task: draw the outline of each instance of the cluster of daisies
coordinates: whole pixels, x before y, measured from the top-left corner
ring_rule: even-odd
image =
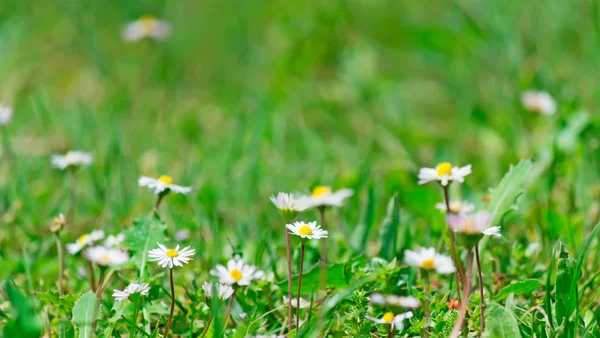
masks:
[[[423,336],[427,338],[429,329],[429,274],[436,273],[446,275],[457,273],[457,282],[469,287],[468,274],[472,264],[468,260],[466,268],[459,259],[455,245],[464,247],[470,256],[475,248],[479,255],[477,243],[484,236],[500,237],[500,226],[490,226],[491,216],[487,211],[476,211],[475,206],[467,201],[450,200],[448,186],[454,182],[462,183],[471,172],[471,166],[457,167],[445,162],[433,168],[422,168],[418,174],[419,184],[438,182],[444,194],[444,201],[434,207],[445,213],[452,244],[451,249],[452,257],[439,253],[433,248],[421,248],[417,250],[405,250],[404,261],[407,265],[417,268],[424,280],[425,302],[424,306],[425,320]],[[330,235],[324,225],[326,211],[333,207],[342,207],[346,199],[354,195],[351,189],[334,190],[329,186],[317,186],[308,194],[279,193],[269,198],[283,218],[285,227],[288,271],[288,293],[282,300],[288,309],[287,324],[292,331],[294,318],[296,328],[300,326],[300,309],[307,307],[311,304],[302,298],[301,286],[305,245],[311,240],[325,239]],[[66,244],[68,252],[74,255],[81,253],[93,265],[103,268],[120,266],[129,262],[130,256],[122,244],[125,238],[124,234],[111,235],[105,238],[104,230],[96,230],[78,237],[73,243]],[[217,264],[209,273],[218,279],[218,283],[206,282],[201,286],[207,299],[215,297],[222,301],[229,300],[228,316],[238,288],[248,287],[255,280],[264,278],[265,274],[255,266],[245,263],[239,256],[229,260],[226,265]],[[404,322],[414,316],[412,311],[401,312],[389,309],[415,309],[421,306],[417,298],[375,293],[369,296],[372,306],[384,308],[383,316],[367,318],[378,324],[388,325],[389,332],[404,330]],[[194,259],[195,250],[189,247],[169,247],[157,242],[157,247],[147,253],[149,261],[155,262],[162,268],[169,269],[172,294],[171,311],[164,336],[167,335],[173,314],[175,298],[173,283],[173,271],[175,267],[182,267]],[[163,175],[157,178],[141,176],[138,181],[139,185],[149,189],[158,197],[154,209],[155,214],[164,197],[170,193],[189,194],[191,187],[174,184],[171,176]],[[62,155],[52,156],[52,165],[62,170],[91,164],[93,158],[88,152],[72,151]],[[298,276],[297,294],[293,296],[290,235],[298,237],[301,248],[301,254]],[[144,297],[150,290],[149,284],[133,281],[124,290],[114,290],[113,296],[118,303],[135,294]],[[322,226],[315,221],[296,220],[300,213],[310,209],[318,209]],[[321,263],[323,268],[328,260],[325,242],[321,242]],[[461,308],[466,308],[471,288],[464,288]],[[56,230],[66,222],[61,214],[54,222]],[[292,309],[296,309],[295,317]]]

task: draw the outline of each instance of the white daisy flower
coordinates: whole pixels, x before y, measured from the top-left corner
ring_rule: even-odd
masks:
[[[264,272],[259,270],[254,266],[245,264],[241,259],[230,259],[227,264],[227,268],[222,265],[217,264],[215,269],[210,270],[210,274],[219,278],[220,283],[230,285],[237,284],[241,286],[248,286],[254,280],[264,278]]]
[[[231,297],[234,291],[232,287],[229,285],[222,284],[218,283],[214,284],[214,283],[205,282],[202,287],[204,291],[205,296],[208,298],[212,298],[213,294],[213,287],[215,287],[217,291],[218,297],[218,299],[223,300],[225,300]]]
[[[311,200],[305,196],[301,196],[295,197],[292,193],[287,193],[279,192],[276,197],[272,195],[270,198],[271,201],[280,212],[285,215],[288,214],[294,214],[294,215],[298,212],[303,211],[311,207]]]
[[[192,191],[191,187],[186,187],[173,184],[172,178],[166,175],[162,175],[157,179],[145,176],[141,176],[138,181],[139,186],[146,187],[154,190],[154,194],[157,195],[166,191],[172,191],[176,193],[186,194]]]
[[[417,298],[409,296],[384,295],[380,293],[373,293],[368,297],[371,304],[381,305],[388,306],[397,306],[405,308],[414,309],[419,308],[420,304]]]
[[[102,246],[94,246],[86,249],[84,253],[84,257],[96,264],[102,266],[118,266],[127,263],[129,259],[129,254],[121,250],[113,248],[109,248]]]
[[[159,248],[150,250],[149,253],[150,261],[156,261],[163,268],[169,267],[170,269],[176,266],[182,267],[185,264],[189,263],[190,260],[194,260],[191,257],[195,255],[195,249],[192,249],[188,246],[181,250],[178,244],[175,249],[169,249],[163,245],[157,242]]]
[[[451,213],[458,214],[466,214],[470,213],[475,210],[475,206],[472,204],[466,201],[451,201],[450,204],[450,209]],[[445,202],[440,202],[434,206],[442,212],[445,213],[447,212],[447,207]]]
[[[54,233],[59,231],[63,228],[66,223],[66,221],[64,216],[62,213],[53,219],[53,223],[52,224],[50,227],[51,232],[55,232]]]
[[[299,306],[301,309],[306,308],[307,308],[310,306],[310,302],[309,302],[302,298],[299,298]],[[293,298],[292,297],[291,304],[293,308],[297,308],[298,306],[298,298]],[[290,304],[288,297],[284,296],[283,299],[283,303],[287,305],[288,304]]]
[[[433,181],[440,181],[442,186],[446,186],[451,181],[457,181],[461,183],[464,182],[464,177],[471,174],[471,164],[463,167],[454,167],[448,162],[439,163],[439,164],[434,168],[421,168],[418,175],[419,180],[417,184],[424,184]]]
[[[287,224],[286,227],[290,232],[290,234],[296,235],[302,238],[313,239],[319,239],[328,237],[328,231],[321,228],[321,226],[317,225],[316,222],[311,222],[307,223],[300,221],[301,222],[296,222],[292,224]]]
[[[461,214],[446,215],[447,223],[452,231],[469,235],[475,235],[480,233],[484,235],[497,237],[501,237],[499,226],[489,227],[489,224],[491,220],[491,214],[485,211],[480,211],[472,216]]]
[[[316,186],[313,190],[310,196],[303,196],[299,198],[305,198],[310,207],[325,207],[330,206],[339,207],[343,206],[345,200],[353,195],[354,191],[351,189],[344,188],[334,192],[330,186]]]
[[[409,311],[409,312],[404,313],[396,315],[392,312],[388,312],[383,315],[382,318],[377,318],[369,316],[366,316],[366,318],[378,324],[387,324],[391,325],[391,330],[398,329],[396,330],[400,331],[404,330],[404,320],[408,319],[413,317],[413,313]]]
[[[78,151],[69,151],[64,155],[60,155],[56,154],[52,156],[51,161],[52,165],[57,168],[63,170],[68,167],[75,166],[89,166],[92,162],[92,155],[89,153]]]
[[[546,115],[553,115],[556,111],[557,106],[556,102],[551,95],[546,92],[533,90],[528,90],[523,92],[521,96],[521,101],[522,105],[527,111],[541,114]]]
[[[149,284],[145,283],[137,284],[139,283],[132,283],[123,290],[114,290],[113,296],[117,302],[123,301],[128,298],[130,294],[140,293],[140,295],[147,295],[151,288]]]
[[[116,235],[110,235],[106,238],[104,242],[104,246],[110,248],[119,247],[122,242],[123,242],[125,238],[125,234],[124,233],[120,233],[115,236]]]
[[[0,105],[0,125],[6,125],[12,120],[13,112],[11,107]]]
[[[80,251],[86,246],[104,238],[104,230],[95,230],[88,234],[84,234],[79,237],[74,243],[70,243],[66,245],[67,249],[70,254],[75,254]]]
[[[152,38],[158,40],[164,40],[170,36],[172,29],[171,25],[163,21],[157,19],[152,16],[147,15],[141,17],[137,20],[126,25],[122,31],[122,36],[125,41],[130,42],[135,42],[145,38]]]
[[[414,267],[420,268],[428,271],[433,270],[437,271],[438,273],[447,275],[455,272],[456,269],[452,260],[450,257],[436,253],[434,248],[422,248],[418,251],[405,250],[405,263]]]

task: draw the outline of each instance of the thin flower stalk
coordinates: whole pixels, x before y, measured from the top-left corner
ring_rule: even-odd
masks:
[[[475,247],[475,251],[477,267],[478,271],[478,280],[480,296],[480,337],[483,333],[485,328],[485,321],[484,323],[485,314],[484,295],[483,282],[481,264],[479,250],[479,243]]]
[[[301,247],[301,253],[299,271],[298,287],[297,294],[297,298],[300,299],[301,295],[301,291],[302,277],[304,260],[305,252],[305,244],[303,240]],[[296,306],[296,330],[299,330],[299,316],[300,306]],[[292,304],[291,300],[289,303]]]
[[[424,311],[425,323],[423,333],[423,337],[425,338],[429,337],[429,333],[430,311],[430,284],[429,271],[424,270],[423,276],[424,284],[424,294],[425,298],[424,307]]]
[[[464,270],[461,263],[458,259],[456,248],[456,239],[453,231],[451,230],[449,231],[450,237],[450,247],[451,255],[457,269],[456,279],[457,289],[457,294],[459,302],[461,301],[461,285],[464,279]],[[443,186],[444,196],[446,207],[447,216],[452,213],[450,205],[449,190],[447,185]]]
[[[231,315],[232,307],[233,309],[233,304],[235,300],[236,293],[236,289],[234,287],[234,291],[230,299],[225,315],[224,323],[224,327],[223,331],[227,327],[229,319]]]
[[[472,274],[473,270],[473,250],[469,249],[467,253],[466,273],[466,277],[463,284],[463,292],[464,298],[462,302],[460,307],[458,316],[451,333],[450,338],[458,338],[463,327],[463,323],[465,323],[465,317],[467,312],[470,296],[472,289],[472,282],[473,278]]]
[[[170,279],[171,299],[170,313],[169,315],[165,330],[164,337],[168,337],[168,333],[170,329],[172,318],[174,313],[175,299],[174,279],[173,276],[173,267],[172,267],[168,270],[170,270]]]
[[[63,289],[64,285],[63,281],[64,275],[64,261],[62,245],[60,238],[60,234],[56,231],[55,236],[57,248],[57,252],[59,263],[58,285],[58,290],[59,294],[62,298],[63,293]]]

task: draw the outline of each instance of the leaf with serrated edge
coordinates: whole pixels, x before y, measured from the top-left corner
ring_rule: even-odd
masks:
[[[154,216],[145,216],[134,221],[134,226],[127,231],[126,232],[126,237],[123,243],[124,246],[128,247],[133,254],[131,259],[138,268],[140,272],[140,277],[143,279],[147,260],[148,251],[157,246],[157,243],[162,243],[165,239],[165,232],[166,226],[164,222]]]

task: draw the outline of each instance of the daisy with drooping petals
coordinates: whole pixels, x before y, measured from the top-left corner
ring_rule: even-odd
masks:
[[[215,288],[217,292],[217,297],[221,300],[225,300],[231,297],[234,291],[232,287],[229,285],[222,284],[218,283],[213,283],[205,282],[202,286],[204,293],[207,298],[212,298],[213,296],[213,288]]]
[[[149,15],[141,17],[137,20],[126,25],[122,32],[123,39],[128,42],[135,42],[147,38],[152,38],[158,40],[164,40],[169,37],[172,29],[170,24],[157,19]]]
[[[343,206],[345,200],[350,197],[354,194],[354,190],[345,188],[334,192],[330,186],[316,186],[312,191],[311,195],[307,196],[303,196],[300,198],[304,198],[309,205],[309,207],[326,207],[330,206],[339,207]]]
[[[94,263],[101,266],[116,266],[121,265],[127,263],[129,259],[129,255],[125,252],[121,250],[112,248],[108,248],[103,246],[94,246],[96,247],[91,247],[85,250],[84,255],[85,258]]]
[[[456,269],[451,258],[440,254],[436,253],[434,248],[422,248],[418,251],[405,250],[405,263],[411,266],[423,269],[423,270],[430,271],[434,270],[441,274],[447,275],[455,272]]]
[[[53,223],[50,226],[50,228],[51,232],[55,233],[61,231],[64,226],[66,223],[66,221],[64,216],[62,213],[53,219]]]
[[[217,264],[215,269],[210,270],[210,274],[219,278],[220,283],[230,285],[236,284],[242,286],[247,286],[254,280],[262,278],[264,276],[264,272],[260,270],[255,266],[245,264],[241,259],[230,259],[227,264],[227,267]]]
[[[150,261],[155,261],[163,268],[167,267],[171,269],[175,266],[181,267],[189,262],[195,254],[195,249],[192,249],[188,246],[180,250],[180,246],[178,244],[175,249],[169,249],[163,245],[159,243],[156,244],[160,247],[149,251]]]
[[[120,233],[116,235],[110,235],[106,238],[104,242],[104,246],[110,248],[119,247],[122,242],[123,242],[125,238],[125,234],[124,233]]]
[[[479,211],[473,216],[457,214],[459,215],[448,215],[446,218],[450,229],[456,233],[466,234],[467,235],[478,235],[480,234],[488,236],[501,237],[499,226],[489,227],[489,224],[491,220],[491,214],[485,211]]]
[[[0,103],[0,125],[6,125],[12,120],[13,112],[12,108],[7,106],[1,105]]]
[[[383,315],[382,318],[377,318],[369,316],[366,316],[366,318],[378,324],[386,324],[391,325],[390,331],[396,330],[400,331],[404,330],[404,320],[408,319],[413,317],[413,313],[411,311],[396,315],[392,312],[388,312]]]
[[[525,110],[530,112],[537,113],[545,115],[553,115],[556,111],[556,102],[551,95],[546,92],[533,90],[528,90],[523,92],[521,96],[521,103]]]
[[[145,176],[141,176],[138,181],[139,186],[146,187],[154,190],[154,194],[158,195],[164,192],[173,191],[171,192],[186,194],[191,192],[191,187],[186,187],[178,185],[173,184],[173,181],[171,177],[166,175],[162,175],[157,179]]]
[[[104,238],[104,230],[95,230],[88,234],[84,234],[79,237],[74,243],[70,243],[66,245],[67,249],[70,254],[75,254],[80,251],[86,246]]]
[[[442,186],[447,186],[449,182],[454,181],[460,182],[460,183],[464,182],[464,177],[471,174],[471,166],[470,164],[463,167],[453,167],[451,163],[447,162],[437,164],[436,168],[421,168],[418,175],[419,180],[417,184],[424,184],[433,181],[440,181]]]
[[[129,296],[133,294],[138,293],[143,296],[148,294],[148,293],[151,288],[149,284],[145,283],[137,284],[139,283],[132,283],[123,290],[114,290],[113,296],[117,302],[124,301],[122,300],[128,299]]]
[[[450,212],[456,214],[466,214],[470,213],[475,210],[475,206],[472,204],[466,201],[462,201],[458,200],[459,201],[451,201],[450,204]],[[435,205],[435,207],[441,211],[442,213],[446,213],[447,211],[447,207],[445,203],[444,202],[440,202]]]
[[[296,216],[298,212],[303,211],[311,207],[310,199],[305,196],[296,197],[292,194],[288,193],[279,192],[276,197],[272,195],[270,198],[271,201],[280,212],[284,216],[288,219],[292,219]]]
[[[286,304],[292,304],[290,305],[294,308],[297,308],[298,306],[302,309],[310,306],[310,302],[309,302],[302,298],[292,298],[290,303],[289,299],[288,301],[288,297],[284,296],[283,299],[283,303]]]
[[[414,309],[419,308],[420,304],[417,298],[409,296],[384,295],[380,293],[374,293],[368,296],[370,303],[373,304],[387,306],[396,306],[410,309]]]
[[[89,153],[78,151],[70,151],[63,155],[58,155],[56,154],[52,156],[51,161],[52,165],[57,168],[63,170],[69,167],[84,166],[89,166],[92,162],[92,155]]]
[[[290,231],[290,235],[291,234],[299,236],[304,239],[319,239],[328,237],[328,231],[323,229],[318,225],[314,222],[304,223],[306,222],[296,222],[292,224],[287,224],[286,227]]]

